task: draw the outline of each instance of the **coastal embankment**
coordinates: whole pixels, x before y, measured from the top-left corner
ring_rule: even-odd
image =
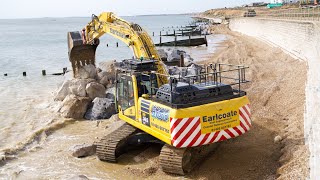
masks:
[[[306,98],[304,118],[304,137],[309,147],[310,153],[310,178],[315,179],[320,176],[320,172],[318,171],[320,156],[317,152],[319,148],[319,131],[320,125],[318,121],[319,113],[317,108],[320,104],[320,73],[319,69],[320,65],[320,36],[318,32],[320,31],[320,21],[306,21],[284,20],[250,18],[236,18],[230,20],[230,29],[246,35],[254,37],[268,43],[272,46],[281,48],[285,52],[296,58],[307,62],[308,66],[308,76],[307,84],[305,89],[306,93]],[[306,152],[297,153],[299,148],[289,147],[292,155],[297,158],[305,155]],[[292,142],[296,141],[298,143],[302,136],[291,136]],[[293,160],[290,164],[294,164],[298,168],[294,171],[298,171],[299,167],[301,168],[300,164]],[[295,75],[303,75],[296,71]],[[293,89],[300,88],[297,84]],[[292,83],[297,83],[294,79]],[[292,134],[297,134],[297,132]]]

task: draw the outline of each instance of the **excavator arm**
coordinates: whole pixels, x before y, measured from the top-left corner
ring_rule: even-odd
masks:
[[[162,61],[152,40],[148,34],[137,24],[130,23],[116,16],[111,12],[104,12],[98,16],[92,15],[92,20],[85,27],[81,32],[68,32],[69,58],[71,62],[74,74],[76,78],[80,67],[89,64],[95,65],[95,53],[96,49],[99,44],[99,38],[105,34],[109,34],[114,37],[120,40],[126,44],[131,48],[136,59],[140,58],[145,59],[153,59],[157,60],[157,72],[160,74],[168,74]],[[166,77],[159,77],[163,83],[166,83],[167,81]]]

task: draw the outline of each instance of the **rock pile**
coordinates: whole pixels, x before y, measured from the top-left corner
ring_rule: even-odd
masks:
[[[104,62],[99,64],[100,68],[96,68],[94,65],[87,65],[79,68],[79,72],[75,78],[64,82],[55,95],[55,101],[61,101],[62,106],[58,110],[64,118],[82,119],[84,118],[90,120],[107,119],[117,112],[114,101],[115,97],[114,95],[115,89],[113,88],[115,80],[115,66],[121,67],[121,63],[111,62]],[[159,54],[169,62],[176,61],[180,61],[180,56],[183,55],[185,59],[185,67],[168,66],[168,72],[172,75],[178,75],[184,77],[198,75],[201,70],[200,66],[193,63],[193,59],[184,51],[168,48],[170,49],[160,49]]]
[[[58,110],[64,118],[69,118],[80,119],[84,118],[93,120],[94,119],[103,119],[111,117],[115,112],[114,96],[109,89],[107,94],[107,89],[113,87],[115,79],[114,74],[115,74],[115,70],[111,62],[102,64],[102,69],[97,68],[93,65],[87,65],[80,68],[77,77],[71,80],[66,80],[62,85],[57,92],[55,96],[55,101],[62,101],[62,107]]]
[[[182,54],[184,58],[185,66],[187,66],[195,60],[188,54],[184,51],[176,49],[167,48],[165,49],[158,49],[158,54],[159,52],[160,58],[164,61],[171,62],[175,62],[180,61],[181,57]]]

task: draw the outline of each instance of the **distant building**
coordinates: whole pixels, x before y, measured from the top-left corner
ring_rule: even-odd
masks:
[[[284,3],[284,0],[271,0],[271,2],[269,3],[273,4]]]
[[[255,2],[251,3],[243,6],[246,7],[258,7],[267,5],[267,3],[261,2]]]

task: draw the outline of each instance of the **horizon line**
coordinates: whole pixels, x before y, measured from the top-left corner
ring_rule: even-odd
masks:
[[[22,18],[24,17],[16,18],[0,18],[0,20],[15,20],[32,19],[37,19],[54,18],[87,18],[92,16],[69,16],[61,17],[57,17],[51,16],[53,17],[30,17]],[[126,17],[143,16],[158,16],[175,15],[189,15],[196,14],[199,12],[194,12],[190,13],[174,13],[158,14],[148,14],[132,15],[121,15],[118,17]]]

